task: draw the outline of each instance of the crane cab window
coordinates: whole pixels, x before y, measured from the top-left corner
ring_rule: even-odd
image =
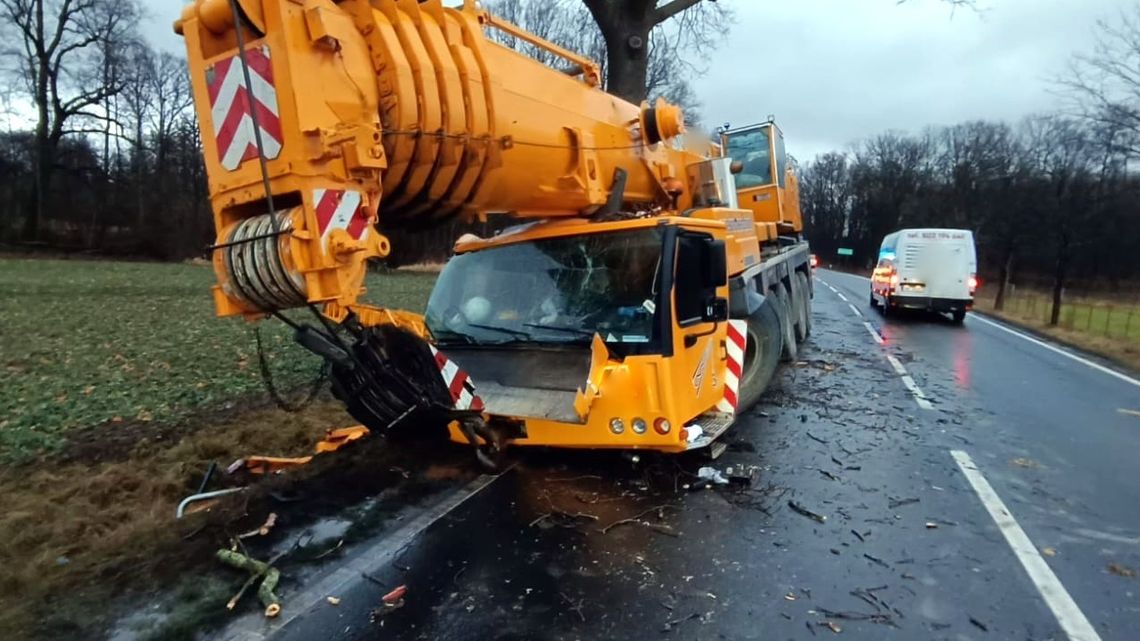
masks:
[[[734,160],[743,163],[743,169],[735,178],[738,189],[766,186],[773,183],[771,143],[770,136],[773,126],[766,124],[758,127],[740,130],[725,133],[726,154]],[[782,151],[782,136],[780,148]]]

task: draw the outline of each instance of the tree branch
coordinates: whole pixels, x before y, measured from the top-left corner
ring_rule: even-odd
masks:
[[[673,0],[667,4],[656,8],[652,14],[652,24],[659,24],[688,9],[700,3],[703,0]],[[709,1],[716,2],[714,0]]]

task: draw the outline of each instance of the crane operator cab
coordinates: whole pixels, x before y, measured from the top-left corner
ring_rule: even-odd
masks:
[[[802,229],[798,195],[798,184],[794,172],[794,160],[786,153],[783,133],[773,120],[762,123],[733,129],[724,128],[721,133],[721,145],[725,155],[741,164],[741,171],[735,175],[738,206],[752,212],[757,222],[776,223],[780,235]]]

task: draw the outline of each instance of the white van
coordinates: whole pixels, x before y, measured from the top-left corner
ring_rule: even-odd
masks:
[[[885,314],[901,308],[950,312],[955,323],[961,323],[972,304],[977,285],[976,270],[976,254],[973,234],[970,230],[929,228],[925,229],[904,229],[888,235],[882,241],[878,262],[872,277],[870,301],[872,306],[880,306]]]

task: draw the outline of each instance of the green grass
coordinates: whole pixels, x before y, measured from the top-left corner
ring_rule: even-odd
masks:
[[[0,460],[21,460],[62,446],[70,430],[101,424],[110,431],[122,423],[178,420],[199,408],[214,407],[263,391],[250,325],[239,319],[216,319],[209,289],[215,280],[210,266],[99,261],[0,259]],[[320,361],[294,344],[285,326],[271,321],[262,328],[272,368],[281,389],[310,381]],[[367,301],[391,307],[423,311],[435,274],[370,274]]]
[[[994,288],[982,289],[975,301],[976,308],[1030,328],[1085,350],[1098,354],[1134,370],[1140,371],[1140,306],[1134,296],[1111,296],[1081,297],[1071,296],[1063,300],[1058,327],[1049,325],[1052,301],[1050,293],[1023,287],[1007,297],[1002,311],[993,310]]]

